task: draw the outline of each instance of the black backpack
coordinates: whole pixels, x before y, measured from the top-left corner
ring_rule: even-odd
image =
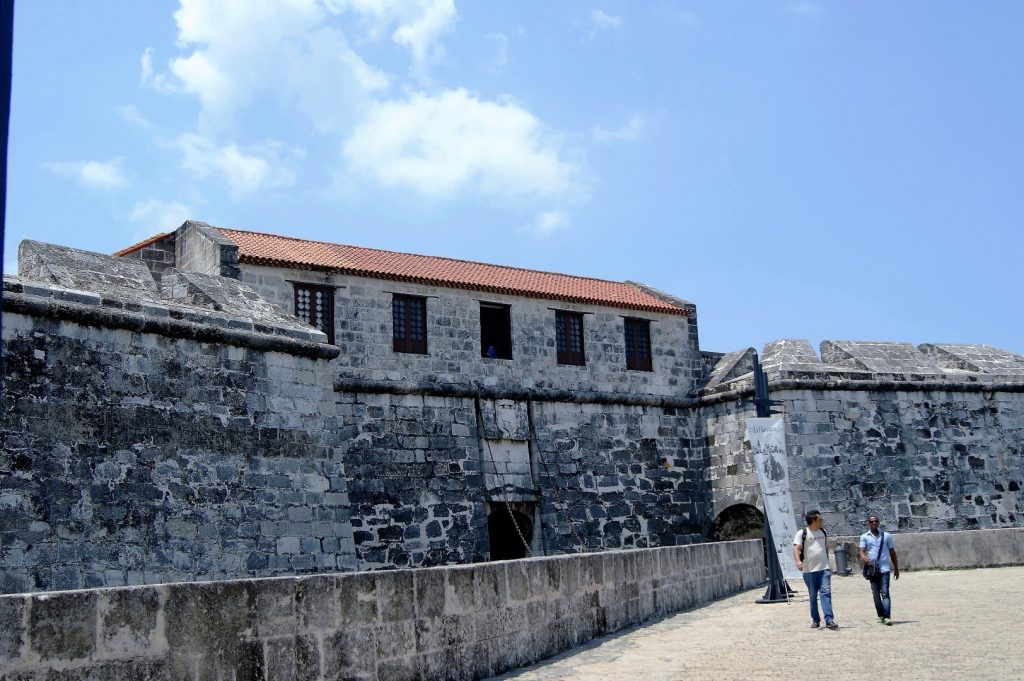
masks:
[[[804,549],[806,544],[807,532],[806,526],[802,531],[802,536],[800,548],[799,553],[800,560],[803,561],[804,559]],[[821,527],[821,532],[823,533],[826,543],[827,548],[827,532]]]

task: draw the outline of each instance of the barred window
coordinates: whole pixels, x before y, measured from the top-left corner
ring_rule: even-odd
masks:
[[[427,354],[426,305],[426,298],[420,297],[394,294],[392,306],[393,316],[393,348],[395,352]]]
[[[626,366],[628,370],[653,371],[652,362],[650,336],[650,324],[648,320],[624,318]]]
[[[585,365],[583,331],[583,317],[581,313],[562,311],[556,311],[556,340],[557,360],[558,364],[577,365]]]
[[[312,285],[301,283],[294,283],[294,308],[296,317],[326,334],[328,343],[334,343],[334,289],[330,287]]]

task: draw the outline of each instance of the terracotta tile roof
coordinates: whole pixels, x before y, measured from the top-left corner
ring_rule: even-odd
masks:
[[[625,283],[440,257],[401,253],[224,228],[213,228],[239,245],[239,260],[243,263],[326,271],[365,277],[496,293],[684,315],[689,313],[683,302],[674,304],[630,284]]]
[[[172,234],[172,232],[164,232],[151,237],[113,253],[114,256],[121,257],[142,249]]]

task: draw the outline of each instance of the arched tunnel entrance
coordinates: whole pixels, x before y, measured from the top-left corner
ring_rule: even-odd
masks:
[[[511,510],[506,503],[489,503],[488,524],[488,532],[491,560],[504,560],[524,558],[527,554],[527,546],[532,545],[533,535],[532,505],[519,503],[513,504]]]
[[[765,535],[765,518],[762,512],[752,505],[746,504],[736,504],[726,508],[717,515],[711,525],[707,534],[708,541],[726,541],[748,539],[761,539],[765,563],[767,567],[767,547],[764,541]]]
[[[746,504],[735,504],[725,509],[717,515],[710,527],[707,537],[709,541],[723,541],[758,538],[764,538],[765,522],[763,513],[753,506]]]

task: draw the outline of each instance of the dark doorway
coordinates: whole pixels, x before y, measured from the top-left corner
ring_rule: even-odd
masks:
[[[488,516],[488,530],[491,560],[504,560],[524,558],[527,554],[527,547],[532,542],[533,522],[526,514],[516,510],[511,510],[504,504],[496,502]]]
[[[765,542],[765,519],[763,513],[755,507],[747,504],[737,504],[727,508],[716,516],[707,534],[708,541],[727,541],[747,539],[761,539],[765,563],[767,567],[767,546]]]
[[[725,541],[745,539],[764,539],[765,525],[764,515],[756,507],[745,504],[737,504],[727,508],[717,515],[708,532],[708,541]]]
[[[487,358],[512,359],[511,327],[510,316],[510,306],[480,302],[481,356]]]

